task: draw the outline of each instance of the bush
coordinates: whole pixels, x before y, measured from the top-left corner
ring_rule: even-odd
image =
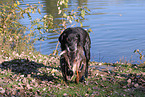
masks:
[[[39,7],[35,6],[31,6],[30,8],[30,6],[25,9],[20,8],[19,6],[20,4],[18,0],[17,2],[13,2],[5,4],[0,5],[0,11],[1,9],[0,16],[0,46],[1,44],[0,50],[0,54],[1,54],[6,57],[9,57],[12,52],[15,51],[20,54],[21,53],[24,51],[33,50],[33,46],[31,42],[33,41],[30,41],[32,36],[32,33],[26,34],[24,33],[29,29],[23,25],[19,22],[19,19],[24,18],[23,14],[27,14],[30,19],[30,11],[32,10],[34,11]]]
[[[38,5],[32,5],[26,4],[27,6],[27,8],[23,9],[19,7],[20,3],[19,1],[14,1],[4,4],[4,3],[0,5],[0,11],[1,9],[0,16],[0,55],[7,57],[11,56],[11,55],[14,51],[18,53],[19,55],[23,52],[35,51],[34,50],[33,42],[34,43],[37,41],[43,41],[50,38],[44,36],[43,34],[51,32],[54,33],[61,34],[64,29],[68,27],[66,26],[74,26],[74,25],[79,23],[81,27],[82,26],[83,26],[81,21],[84,20],[84,17],[87,12],[88,14],[89,9],[86,7],[78,7],[77,10],[73,10],[69,12],[68,10],[63,8],[64,6],[67,7],[68,1],[69,0],[58,0],[57,5],[58,11],[58,15],[59,13],[61,17],[61,21],[58,23],[54,23],[52,15],[46,15],[40,19],[37,19],[33,20],[30,14],[37,12],[35,11],[39,12],[40,15],[41,13],[39,7],[43,7],[44,6],[40,4]],[[27,14],[31,22],[29,28],[23,25],[19,22],[20,19],[25,18],[23,14]],[[57,43],[56,49],[53,54],[56,54],[58,44]],[[26,32],[29,32],[27,35]],[[36,33],[37,31],[37,35]]]

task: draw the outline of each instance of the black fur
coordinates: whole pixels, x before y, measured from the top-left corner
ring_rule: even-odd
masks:
[[[59,42],[61,43],[61,49],[62,51],[67,50],[68,53],[67,54],[68,58],[69,56],[70,64],[73,65],[74,60],[76,56],[76,52],[77,46],[79,46],[83,47],[84,52],[86,59],[86,63],[85,76],[87,79],[88,75],[88,68],[89,64],[88,63],[90,59],[90,47],[91,43],[90,38],[88,34],[83,28],[79,27],[76,27],[72,28],[68,28],[64,30],[62,34],[61,34],[59,38]],[[68,70],[68,65],[66,61],[65,60],[64,56],[61,56],[60,61],[60,63],[61,67],[64,80],[67,81],[66,75],[67,77],[67,75],[71,75],[73,74],[69,74],[70,70]]]

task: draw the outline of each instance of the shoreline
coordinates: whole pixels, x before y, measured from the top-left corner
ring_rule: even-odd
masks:
[[[24,52],[20,55],[19,56],[16,52],[12,54],[13,58],[11,56],[1,63],[0,64],[0,95],[1,97],[8,96],[17,96],[19,97],[23,95],[26,96],[89,96],[93,97],[98,96],[128,96],[132,95],[133,97],[136,96],[142,97],[144,96],[145,86],[144,81],[145,83],[145,66],[144,64],[140,65],[136,64],[126,64],[112,63],[108,63],[90,62],[89,75],[85,82],[86,83],[81,83],[77,84],[73,81],[67,86],[65,86],[65,84],[62,78],[62,76],[59,64],[59,56],[51,55],[43,55],[37,52],[34,53],[30,52],[27,56]],[[0,58],[2,58],[1,55]]]

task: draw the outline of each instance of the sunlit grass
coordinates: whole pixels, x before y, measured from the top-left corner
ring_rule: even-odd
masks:
[[[19,95],[32,96],[97,96],[104,97],[109,96],[114,97],[119,96],[119,97],[132,95],[133,96],[138,96],[143,97],[144,95],[144,91],[143,93],[144,88],[143,83],[144,77],[143,72],[138,69],[131,66],[126,69],[126,70],[122,72],[126,67],[127,66],[123,64],[122,66],[117,64],[113,65],[115,69],[109,72],[103,71],[99,71],[95,68],[90,68],[89,71],[89,77],[87,78],[85,83],[82,83],[76,84],[75,81],[69,82],[68,86],[65,85],[63,80],[62,79],[61,70],[60,72],[59,65],[59,58],[51,56],[52,57],[48,56],[42,55],[44,57],[39,57],[45,60],[49,60],[53,59],[54,60],[50,62],[46,62],[46,64],[42,64],[45,66],[37,68],[38,72],[31,71],[31,73],[25,74],[22,72],[12,71],[9,67],[5,68],[5,64],[4,67],[2,64],[0,71],[0,85],[2,86],[3,92],[1,89],[1,95],[10,96],[14,95],[21,96]],[[11,60],[9,63],[11,67],[12,67],[16,60],[13,60],[11,64]],[[90,66],[91,65],[95,66],[95,62],[90,62]],[[31,65],[38,65],[37,61],[35,64],[28,64]],[[131,70],[128,73],[127,70]],[[132,83],[129,82],[131,79]],[[97,75],[94,73],[98,73]],[[27,67],[24,68],[27,69]]]

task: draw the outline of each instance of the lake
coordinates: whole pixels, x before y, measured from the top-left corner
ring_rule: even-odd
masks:
[[[69,4],[68,9],[74,9],[81,5],[86,6],[91,10],[90,14],[85,16],[86,20],[83,21],[84,29],[89,29],[90,27],[93,31],[94,32],[90,33],[91,43],[91,61],[104,62],[114,62],[112,63],[122,60],[122,63],[123,62],[127,61],[133,63],[137,63],[139,60],[140,62],[139,57],[137,54],[133,53],[135,49],[139,49],[143,51],[145,47],[145,0],[69,0]],[[25,7],[25,4],[38,4],[38,1],[39,2],[45,6],[41,8],[42,14],[40,15],[37,13],[33,14],[34,19],[39,18],[47,14],[51,14],[55,17],[53,18],[58,18],[57,10],[56,6],[57,0],[24,0],[25,2],[20,6]],[[47,55],[53,52],[57,43],[59,35],[52,33],[50,33],[46,35],[51,39],[46,41],[40,42],[35,43],[35,47],[37,51],[39,51],[43,54]],[[26,18],[21,20],[21,21],[24,25],[28,25],[30,19]]]

